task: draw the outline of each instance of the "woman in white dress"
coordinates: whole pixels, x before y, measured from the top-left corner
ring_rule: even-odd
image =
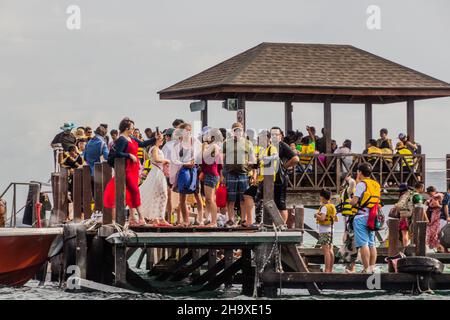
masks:
[[[150,223],[150,225],[159,226],[172,226],[165,219],[165,214],[168,196],[167,189],[167,182],[163,167],[168,165],[170,161],[164,158],[164,154],[160,148],[163,143],[163,139],[158,139],[153,147],[149,151],[149,157],[152,167],[146,179],[140,187],[140,191],[142,196],[142,211],[144,216]]]

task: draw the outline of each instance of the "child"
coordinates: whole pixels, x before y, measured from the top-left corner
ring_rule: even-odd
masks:
[[[318,225],[319,229],[319,238],[318,243],[321,247],[323,251],[325,268],[324,272],[328,273],[332,273],[333,269],[334,260],[333,241],[333,225],[337,220],[337,214],[335,206],[330,202],[331,198],[331,193],[329,190],[325,189],[320,192],[320,199],[321,205],[318,212],[315,215],[316,221]]]

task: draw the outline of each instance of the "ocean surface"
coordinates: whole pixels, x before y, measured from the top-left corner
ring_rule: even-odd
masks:
[[[194,288],[187,286],[185,282],[171,283],[167,286],[166,281],[164,284],[164,294],[155,294],[151,293],[139,294],[110,294],[95,292],[69,292],[59,288],[58,283],[46,282],[40,285],[38,281],[32,280],[24,286],[20,288],[16,288],[0,287],[0,300],[24,299],[43,300],[55,300],[60,299],[67,300],[90,299],[88,300],[105,299],[127,299],[131,300],[140,299],[175,299],[179,300],[202,299],[230,299],[234,300],[247,299],[250,298],[242,295],[240,286],[235,285],[230,288],[217,290],[213,292],[200,293],[194,292]],[[409,292],[394,293],[377,290],[363,291],[349,291],[325,290],[321,296],[311,297],[306,290],[299,290],[279,288],[280,299],[308,300],[315,299],[346,299],[365,300],[369,299],[380,300],[388,299],[405,300],[426,300],[430,299],[435,300],[450,300],[450,290],[446,291],[437,291],[432,294],[413,295]],[[438,168],[427,173],[427,185],[434,185],[440,190],[445,190],[445,171]],[[337,224],[335,231],[335,244],[339,246],[342,242],[343,224]],[[315,223],[313,217],[314,210],[306,210],[305,215],[305,222],[310,226],[315,228]],[[305,246],[314,246],[315,240],[309,236],[305,236]],[[335,265],[335,272],[343,272],[343,265]],[[163,283],[158,283],[148,279],[155,287],[161,287]],[[135,271],[146,277],[144,270],[135,269]],[[134,255],[130,260],[136,260],[138,256]],[[447,265],[446,272],[450,272],[450,270]],[[130,261],[130,266],[134,265],[133,261]]]

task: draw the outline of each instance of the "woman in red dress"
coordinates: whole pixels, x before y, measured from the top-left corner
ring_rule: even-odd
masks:
[[[138,184],[139,182],[139,177],[140,163],[137,157],[137,152],[139,147],[143,148],[155,144],[156,139],[154,138],[145,141],[141,141],[132,136],[134,129],[134,122],[128,118],[124,118],[119,125],[120,137],[115,141],[114,146],[117,158],[126,158],[125,172],[126,174],[126,204],[130,209],[130,215],[129,219],[130,225],[146,225],[145,220],[140,207],[141,205],[141,198]],[[104,193],[104,207],[109,208],[113,208],[113,218],[115,221],[115,178],[113,177],[106,186]],[[138,211],[139,220],[136,220],[135,214]]]

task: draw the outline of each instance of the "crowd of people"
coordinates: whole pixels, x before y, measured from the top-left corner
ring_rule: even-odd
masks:
[[[289,170],[310,170],[310,156],[316,153],[325,154],[325,138],[316,136],[314,127],[307,127],[308,137],[296,132],[289,132],[286,136],[279,127],[253,132],[245,131],[240,122],[232,124],[231,129],[204,127],[199,135],[193,134],[192,125],[180,119],[173,121],[172,126],[162,131],[146,129],[143,136],[132,119],[124,118],[117,129],[108,132],[107,124],[100,124],[94,132],[90,127],[75,127],[73,123],[65,123],[51,144],[55,151],[55,163],[68,169],[70,174],[75,169],[88,164],[93,175],[94,163],[104,160],[113,165],[116,158],[126,158],[126,203],[129,209],[129,223],[133,226],[149,225],[162,227],[198,225],[208,227],[236,227],[258,227],[262,221],[262,203],[264,191],[264,176],[271,175],[274,180],[274,201],[285,223],[288,219],[286,196]],[[344,245],[338,254],[347,264],[347,272],[354,272],[359,250],[364,272],[373,272],[377,256],[374,229],[368,226],[371,213],[381,206],[381,186],[370,177],[374,166],[366,162],[359,165],[355,176],[349,175],[340,193],[338,203],[332,200],[332,193],[325,188],[320,194],[320,207],[315,216],[319,235],[318,244],[322,247],[325,261],[325,272],[332,272],[335,259],[333,245],[333,225],[338,222],[338,214],[342,215],[345,224]],[[408,246],[411,235],[411,208],[422,204],[426,206],[424,217],[428,222],[427,243],[431,249],[446,250],[440,246],[437,234],[445,222],[449,221],[448,206],[450,199],[450,191],[444,196],[431,187],[427,188],[428,200],[423,201],[424,186],[419,182],[412,191],[407,185],[400,185],[400,198],[393,211],[401,219],[400,232],[404,246]],[[393,144],[386,129],[381,129],[379,140],[370,140],[365,154],[394,154]],[[396,147],[397,153],[411,155],[420,152],[420,146],[407,138],[405,134],[400,134]],[[104,207],[111,208],[115,218],[115,177],[107,185],[104,192]],[[351,141],[347,139],[339,148],[334,140],[331,149],[337,154],[352,154]],[[404,213],[409,205],[409,213]],[[197,214],[192,215],[194,207]]]

